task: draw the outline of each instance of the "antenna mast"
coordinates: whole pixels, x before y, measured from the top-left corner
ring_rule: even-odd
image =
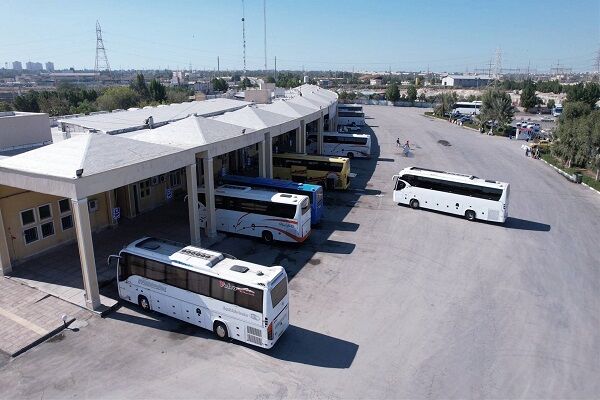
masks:
[[[103,43],[101,27],[98,20],[96,23],[96,34],[97,38],[96,45],[96,49],[95,68],[94,68],[96,80],[100,80],[100,71],[108,71],[109,78],[112,78],[112,76],[105,48]]]
[[[244,78],[246,75],[246,71],[247,73],[246,66],[246,46],[245,25],[245,9],[244,0],[242,0],[242,24],[243,44],[243,72]]]
[[[264,27],[264,68],[266,72],[267,70],[267,33],[266,12],[266,0],[263,0],[263,7]]]

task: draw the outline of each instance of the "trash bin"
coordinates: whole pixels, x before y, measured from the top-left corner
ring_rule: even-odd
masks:
[[[575,183],[581,184],[582,182],[582,174],[579,172],[575,172],[574,176],[575,178]]]

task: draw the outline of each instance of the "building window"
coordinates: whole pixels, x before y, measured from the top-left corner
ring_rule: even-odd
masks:
[[[71,207],[70,200],[68,199],[63,199],[58,202],[59,206],[60,213],[63,214],[67,213],[71,211]]]
[[[61,226],[63,231],[73,228],[73,220],[72,215],[67,215],[62,217],[61,218]]]
[[[29,244],[39,240],[39,238],[37,226],[30,228],[24,230],[23,233],[25,244]]]
[[[51,208],[50,204],[44,204],[46,205],[39,206],[38,209],[38,213],[40,220],[44,220],[52,218],[52,215]]]
[[[34,209],[30,209],[22,211],[21,210],[21,215],[22,225],[25,226],[32,224],[36,222]]]
[[[178,171],[174,171],[169,174],[169,185],[171,188],[176,187],[178,187],[182,185],[182,174],[181,170],[176,170]]]
[[[144,198],[149,196],[150,194],[151,181],[150,179],[146,179],[148,180],[140,181],[139,185],[140,193],[140,198]]]
[[[42,238],[45,238],[54,234],[54,225],[52,221],[50,222],[48,222],[41,225]]]

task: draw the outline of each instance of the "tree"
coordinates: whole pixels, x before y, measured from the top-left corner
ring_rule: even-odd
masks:
[[[418,96],[419,101],[425,102],[427,98],[427,97],[424,92],[422,93]]]
[[[159,82],[159,81],[155,79],[151,79],[153,80],[151,81],[148,89],[150,97],[153,101],[160,102],[164,102],[167,98],[166,91],[166,87]]]
[[[456,92],[450,93],[442,93],[437,96],[436,100],[437,104],[434,110],[435,115],[442,117],[447,113],[450,113],[456,101]]]
[[[140,96],[134,90],[129,87],[124,87],[113,87],[107,88],[101,96],[97,100],[97,105],[100,110],[104,110],[111,111],[115,109],[125,109],[137,106],[140,101]]]
[[[397,85],[395,84],[390,84],[386,90],[385,94],[385,98],[389,101],[395,102],[399,100],[400,98],[400,93]]]
[[[224,79],[220,78],[215,78],[212,80],[213,90],[217,91],[224,92],[228,90],[228,85],[226,81]]]
[[[190,92],[187,89],[183,88],[179,88],[169,87],[171,88],[167,88],[167,102],[172,103],[180,103],[189,101]]]
[[[264,79],[265,83],[276,83],[275,79],[274,77],[269,75],[270,76],[268,76]]]
[[[585,84],[581,83],[570,86],[567,90],[567,102],[584,102],[593,107],[594,107],[597,101],[600,100],[600,85],[595,82],[589,82]]]
[[[150,93],[143,74],[139,73],[138,73],[135,80],[130,83],[130,88],[136,92],[140,97],[142,100],[146,100],[151,98]]]
[[[547,106],[547,108],[551,110],[552,109],[555,107],[555,101],[553,99],[549,99],[546,106]]]
[[[0,112],[12,111],[12,108],[10,104],[6,102],[0,101]]]
[[[18,111],[31,112],[40,112],[40,108],[38,102],[39,93],[35,91],[31,91],[22,95],[16,96],[13,102],[14,109]]]
[[[415,86],[416,85],[410,85],[407,90],[407,99],[412,102],[414,102],[417,98],[417,90]]]
[[[571,101],[565,103],[558,125],[556,132],[557,139],[553,148],[553,153],[564,161],[566,166],[570,168],[573,165],[585,165],[591,155],[593,146],[590,141],[591,133],[586,120],[587,116],[591,113],[591,106],[585,102],[581,101]]]
[[[241,88],[244,89],[248,88],[253,86],[252,83],[249,78],[245,77],[244,78],[241,82]]]
[[[490,89],[483,93],[481,110],[478,118],[482,129],[488,121],[492,121],[489,131],[493,133],[494,126],[503,127],[509,124],[512,120],[514,113],[511,100],[509,95],[503,91],[496,89]]]
[[[539,104],[539,99],[536,95],[536,88],[535,83],[529,79],[524,82],[523,88],[521,92],[520,101],[521,106],[525,108],[526,110],[530,108],[534,107]]]

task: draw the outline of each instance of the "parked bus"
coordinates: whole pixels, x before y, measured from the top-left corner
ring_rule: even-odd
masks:
[[[289,325],[289,307],[287,274],[281,266],[268,267],[235,259],[222,253],[160,239],[146,237],[130,243],[117,255],[109,256],[109,264],[116,264],[119,298],[138,304],[146,311],[155,311],[212,331],[221,339],[234,339],[268,349],[274,345]]]
[[[290,179],[295,182],[307,182],[321,185],[327,189],[348,189],[352,175],[350,171],[350,159],[343,157],[333,157],[310,155],[287,153],[289,154],[274,154],[272,158],[273,160],[273,176],[277,179]]]
[[[311,210],[309,197],[302,195],[283,193],[276,193],[272,191],[255,189],[247,186],[229,185],[224,185],[215,189],[215,201],[217,230],[251,236],[260,237],[266,242],[270,242],[274,240],[288,242],[305,242],[311,231]],[[201,204],[200,209],[200,221],[206,221],[205,193],[198,193],[198,200]]]
[[[370,157],[371,147],[371,136],[367,134],[358,134],[329,132],[323,132],[323,155],[330,156],[339,156],[351,158],[358,157]],[[318,138],[317,134],[310,134],[307,138],[307,153],[316,154],[317,152],[317,144]]]
[[[560,104],[556,104],[554,108],[552,110],[552,114],[554,117],[558,117],[562,114],[563,110],[563,106]]]
[[[311,210],[311,224],[315,225],[319,223],[324,212],[323,193],[323,189],[320,185],[316,185],[305,183],[299,183],[287,180],[274,179],[270,179],[259,177],[250,177],[234,175],[226,175],[222,177],[222,181],[227,184],[246,186],[254,188],[269,190],[283,193],[287,193],[307,196],[310,200]]]
[[[480,113],[482,102],[480,101],[474,101],[472,102],[457,102],[454,104],[452,114],[454,115],[458,114],[465,115],[477,115]]]
[[[432,170],[415,167],[402,169],[399,174],[394,176],[393,202],[409,205],[412,209],[425,208],[464,216],[470,220],[477,219],[504,223],[507,217],[508,210],[509,184],[456,173]]]

